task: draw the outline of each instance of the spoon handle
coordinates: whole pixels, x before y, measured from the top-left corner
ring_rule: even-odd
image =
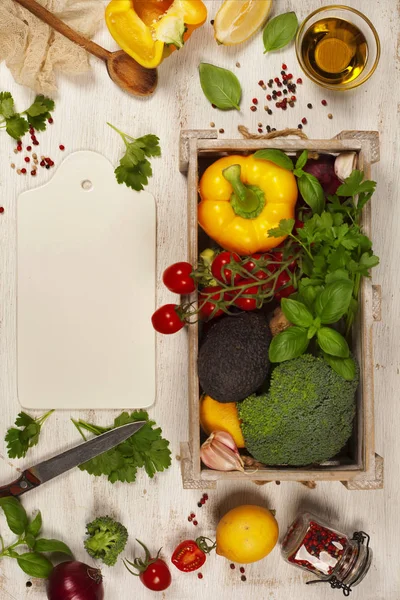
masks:
[[[110,58],[111,53],[107,50],[90,40],[71,28],[49,11],[34,0],[14,0],[19,4],[25,8],[41,20],[58,32],[76,44],[84,48],[90,53],[103,60],[106,61]]]

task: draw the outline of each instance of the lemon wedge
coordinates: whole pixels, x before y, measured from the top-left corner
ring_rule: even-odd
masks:
[[[225,45],[234,45],[242,43],[252,36],[266,21],[270,12],[272,4],[272,0],[225,0],[219,10],[214,21],[214,35],[218,43]]]

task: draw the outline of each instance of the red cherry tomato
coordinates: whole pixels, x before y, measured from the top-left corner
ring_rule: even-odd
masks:
[[[190,276],[193,271],[191,264],[187,262],[177,262],[168,267],[163,274],[163,283],[171,292],[182,295],[186,295],[194,292],[196,286],[194,281]]]
[[[246,298],[242,296],[249,294],[256,296],[260,289],[260,286],[254,285],[254,280],[250,279],[245,279],[240,281],[240,285],[248,283],[249,287],[243,288],[239,297],[234,300],[235,306],[243,310],[249,311],[257,309],[257,301],[255,297],[249,298],[251,297]],[[239,291],[237,289],[237,294]]]
[[[139,578],[141,582],[145,585],[145,587],[153,591],[162,591],[166,589],[170,586],[171,582],[171,574],[169,569],[167,565],[162,559],[157,559],[148,566],[144,572],[140,573]]]
[[[257,268],[257,264],[253,261],[263,258],[266,270],[267,269],[271,274],[277,269],[277,265],[269,264],[269,261],[273,261],[274,257],[270,254],[266,254],[256,253],[251,256],[249,261],[243,265],[244,268],[258,279],[262,280],[267,278],[268,274],[262,270],[255,271]]]
[[[229,295],[220,291],[222,290],[221,286],[209,286],[204,288],[203,288],[199,294],[198,302],[202,318],[206,319],[210,318],[215,308],[217,302],[223,299],[228,299]],[[220,316],[225,312],[218,308],[213,315],[213,319]],[[209,296],[208,294],[215,291],[215,294]]]
[[[172,334],[177,332],[185,326],[185,322],[181,320],[177,312],[178,305],[172,304],[166,304],[157,309],[153,314],[151,319],[154,329],[158,332],[164,334]]]
[[[241,275],[238,273],[233,274],[231,269],[225,266],[228,265],[233,261],[240,262],[240,257],[236,253],[232,253],[225,251],[217,255],[213,261],[211,267],[211,271],[214,278],[218,281],[223,283],[227,285],[232,285],[232,275],[233,277],[233,286],[241,279]]]
[[[296,218],[294,228],[295,230],[302,229],[304,226],[304,222]]]
[[[276,251],[278,252],[274,252],[273,255],[275,259],[275,261],[282,262],[283,260],[283,252],[281,251]],[[293,260],[288,264],[287,269],[288,267],[290,271],[294,271],[297,265],[297,261],[295,260]],[[287,257],[287,259],[290,259],[290,257]]]
[[[282,298],[286,298],[293,294],[296,291],[292,284],[282,289],[278,289],[283,286],[287,285],[291,280],[290,276],[286,272],[282,272],[277,279],[276,289],[278,290],[274,295],[275,299],[281,300]]]

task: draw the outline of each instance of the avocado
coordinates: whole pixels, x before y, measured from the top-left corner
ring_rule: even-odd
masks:
[[[198,374],[201,387],[203,391],[214,399],[223,403],[240,401],[256,391],[262,384],[268,375],[270,368],[268,351],[271,340],[271,334],[267,319],[262,312],[244,312],[236,315],[227,316],[215,322],[204,337],[199,350],[198,363]]]

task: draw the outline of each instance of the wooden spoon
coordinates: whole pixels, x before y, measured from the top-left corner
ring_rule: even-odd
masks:
[[[122,50],[114,52],[110,52],[82,35],[71,28],[49,11],[34,0],[14,0],[18,3],[58,32],[86,50],[93,55],[103,60],[106,64],[109,76],[121,89],[133,95],[144,96],[152,94],[156,87],[158,78],[156,69],[147,69],[138,64],[135,60]]]

